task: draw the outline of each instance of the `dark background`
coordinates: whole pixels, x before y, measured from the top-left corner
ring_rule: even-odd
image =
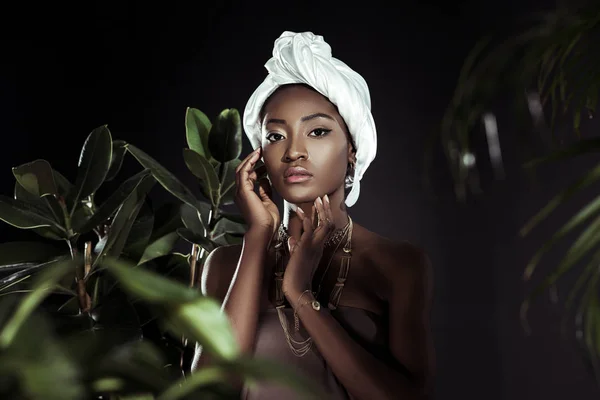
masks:
[[[69,178],[73,180],[80,148],[88,133],[95,127],[108,123],[114,138],[126,140],[146,151],[191,186],[194,182],[181,157],[185,145],[184,118],[186,106],[199,108],[212,118],[223,108],[237,108],[241,113],[250,94],[265,77],[264,64],[271,55],[274,40],[284,31],[310,31],[324,36],[335,56],[363,75],[369,85],[379,140],[378,156],[363,179],[361,197],[351,213],[355,220],[369,229],[396,240],[408,240],[426,248],[433,262],[436,278],[433,324],[437,353],[436,396],[441,399],[583,399],[599,396],[574,340],[559,335],[560,306],[551,304],[546,296],[534,304],[531,314],[532,336],[526,336],[519,322],[519,305],[530,287],[520,279],[525,263],[547,234],[563,220],[554,217],[524,240],[516,234],[528,217],[544,204],[544,200],[588,167],[587,160],[544,168],[534,185],[521,171],[523,149],[509,112],[499,106],[500,137],[508,179],[493,183],[484,153],[480,159],[484,194],[461,205],[454,200],[450,178],[440,152],[436,153],[433,194],[422,187],[423,159],[426,135],[437,129],[465,55],[482,34],[503,31],[526,13],[551,6],[539,1],[388,2],[317,2],[228,0],[221,2],[124,2],[110,1],[47,5],[25,4],[18,9],[3,8],[1,21],[0,106],[2,153],[0,160],[0,193],[11,196],[13,184],[11,167],[42,157]],[[27,236],[2,224],[0,234],[3,242]],[[151,195],[159,202],[169,198],[159,187]],[[540,268],[546,272],[557,258],[549,256]],[[135,171],[140,167],[128,161],[126,171]],[[572,207],[583,204],[584,197],[574,200]],[[251,148],[244,138],[244,156]]]

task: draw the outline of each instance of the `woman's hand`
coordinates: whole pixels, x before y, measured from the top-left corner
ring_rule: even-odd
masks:
[[[313,276],[319,264],[323,253],[325,241],[333,231],[335,227],[328,196],[326,194],[323,199],[317,198],[314,203],[311,216],[305,215],[301,208],[297,207],[296,211],[299,217],[302,221],[303,231],[299,242],[296,243],[296,239],[290,237],[288,244],[290,251],[290,259],[285,270],[282,289],[286,296],[291,293],[296,293],[307,289],[311,289]]]
[[[279,210],[272,200],[272,189],[267,179],[261,179],[259,182],[259,195],[255,193],[254,189],[258,176],[258,172],[254,168],[260,157],[262,149],[259,147],[245,158],[236,169],[236,192],[234,201],[241,212],[250,230],[256,230],[268,232],[272,236],[279,226],[280,220]]]

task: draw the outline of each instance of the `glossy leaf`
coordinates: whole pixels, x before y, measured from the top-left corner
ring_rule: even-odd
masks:
[[[183,154],[184,160],[189,170],[201,181],[201,185],[204,186],[205,192],[209,194],[209,198],[214,205],[218,197],[219,189],[219,180],[215,171],[207,159],[201,155],[190,149],[184,149]]]
[[[224,109],[217,117],[211,129],[208,140],[210,152],[213,158],[222,163],[238,158],[241,155],[242,145],[241,137],[242,133],[241,122],[239,112],[235,109]]]
[[[210,153],[208,149],[208,138],[212,125],[208,117],[201,111],[197,109],[188,107],[186,110],[186,115],[185,122],[187,143],[189,148],[207,159],[210,159]]]
[[[46,201],[40,197],[37,196],[30,193],[26,190],[17,182],[15,182],[14,193],[14,199],[22,202],[28,205],[28,207],[38,214],[42,215],[51,219],[55,220],[51,210],[49,209]]]
[[[147,246],[138,264],[143,264],[149,261],[162,256],[169,254],[172,250],[175,244],[179,238],[179,235],[175,232],[171,232],[155,240]]]
[[[42,227],[53,227],[62,230],[53,220],[43,215],[37,213],[33,206],[18,200],[14,200],[8,197],[0,195],[0,220],[1,220],[15,227],[23,229],[30,229]]]
[[[210,252],[218,246],[218,244],[212,241],[201,234],[197,234],[186,228],[180,228],[175,232],[183,239],[187,241],[192,244],[196,244],[198,245],[207,251]]]
[[[236,169],[242,161],[237,158],[227,162],[225,165],[226,170],[225,171],[224,178],[221,184],[220,197],[220,205],[230,205],[234,203],[235,187],[235,181]]]
[[[66,229],[65,215],[65,211],[63,209],[56,196],[57,195],[47,194],[42,196],[42,200],[43,200],[53,219],[58,225]]]
[[[31,292],[24,297],[6,325],[5,325],[0,333],[0,348],[5,349],[10,346],[21,327],[30,315],[44,299],[50,294],[50,290],[61,278],[75,267],[79,260],[63,259],[53,262],[52,266],[43,270],[40,274],[36,276]]]
[[[101,252],[94,262],[94,268],[104,256],[111,256],[118,257],[123,249],[132,226],[143,204],[145,197],[156,181],[150,176],[144,176],[140,181],[133,192],[128,196],[117,212],[112,222],[106,242]]]
[[[55,182],[56,183],[59,194],[64,197],[67,198],[68,194],[72,191],[73,187],[72,183],[65,177],[59,172],[55,170],[53,170],[53,174]]]
[[[8,242],[0,243],[0,266],[3,266],[27,262],[42,262],[66,253],[67,249],[61,249],[55,246],[40,242],[15,241],[13,242]]]
[[[93,130],[87,138],[82,148],[79,160],[76,181],[73,190],[73,204],[76,205],[82,199],[96,192],[104,181],[108,172],[112,156],[112,137],[106,125]]]
[[[12,171],[18,183],[26,190],[33,195],[39,197],[48,194],[58,194],[57,186],[54,180],[53,170],[50,164],[45,160],[39,159],[13,168]]]
[[[178,180],[173,174],[144,152],[132,145],[128,144],[127,147],[128,151],[137,159],[144,168],[149,169],[156,180],[169,192],[182,201],[195,207],[196,207],[198,201],[191,191]]]
[[[121,169],[125,153],[126,153],[126,147],[127,143],[122,140],[113,140],[112,145],[112,157],[111,157],[109,169],[106,176],[105,181],[111,181],[117,176]]]
[[[131,228],[122,252],[127,259],[137,262],[142,256],[147,246],[148,246],[154,223],[154,216],[150,205],[148,199],[145,199],[139,212]]]
[[[74,225],[73,229],[79,233],[86,233],[108,220],[118,209],[123,203],[136,189],[142,180],[147,179],[150,174],[150,170],[143,170],[123,182],[118,188],[96,211],[89,219],[80,221],[77,225]]]
[[[203,217],[197,209],[186,204],[182,204],[181,209],[181,219],[185,227],[191,231],[196,235],[206,235],[205,228],[203,221]]]
[[[237,214],[226,212],[221,212],[220,214],[220,218],[224,218],[228,220],[239,224],[246,225],[246,222],[244,218],[241,214]]]
[[[172,202],[163,204],[155,211],[154,218],[154,225],[150,241],[156,240],[170,233],[174,232],[183,225],[180,214],[180,203],[173,203]]]

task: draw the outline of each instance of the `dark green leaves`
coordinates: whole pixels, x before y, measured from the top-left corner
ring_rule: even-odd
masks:
[[[61,254],[64,254],[66,250],[62,251],[54,246],[40,242],[31,242],[18,241],[14,242],[10,242],[0,243],[0,266],[29,262],[39,262],[46,261]]]
[[[105,181],[110,181],[114,179],[121,169],[125,153],[126,153],[126,147],[127,143],[122,140],[114,140],[112,144],[112,155],[109,169],[106,176]]]
[[[207,116],[202,112],[200,110],[187,107],[186,114],[185,123],[187,144],[189,148],[205,158],[210,159],[210,153],[208,149],[208,140],[212,125]]]
[[[144,168],[149,169],[156,180],[168,191],[182,201],[195,207],[197,203],[197,199],[189,189],[185,186],[170,172],[151,157],[141,150],[131,144],[127,144],[127,149],[140,163]]]
[[[30,229],[44,227],[53,227],[60,231],[65,231],[61,228],[53,220],[41,214],[33,207],[21,201],[12,199],[5,196],[0,196],[0,220],[1,220],[15,227],[23,229]]]
[[[241,138],[242,130],[239,112],[235,109],[225,109],[220,113],[211,129],[208,140],[208,145],[213,158],[222,163],[238,158],[240,156],[242,147]]]
[[[74,207],[82,199],[96,192],[104,181],[110,166],[112,155],[112,140],[110,132],[105,124],[104,126],[94,129],[87,138],[83,146],[80,156],[78,167],[77,179],[73,191],[73,201]]]
[[[209,195],[212,204],[216,204],[218,200],[220,186],[219,183],[219,179],[214,169],[207,159],[198,153],[190,149],[184,149],[183,154],[185,162],[189,169],[196,177],[200,179],[202,184]]]
[[[46,160],[36,160],[13,168],[13,174],[17,180],[18,183],[28,192],[35,196],[40,197],[46,194],[50,194],[53,195],[58,193],[57,187],[55,182],[52,168]]]

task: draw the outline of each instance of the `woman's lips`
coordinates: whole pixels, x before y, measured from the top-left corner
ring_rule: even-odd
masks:
[[[303,174],[299,174],[297,175],[291,175],[285,178],[286,183],[299,183],[307,181],[313,178],[312,177],[311,175]]]

